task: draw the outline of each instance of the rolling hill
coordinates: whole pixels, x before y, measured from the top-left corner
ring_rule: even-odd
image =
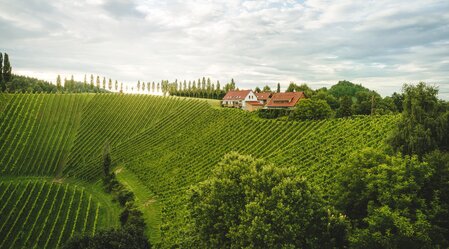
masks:
[[[353,151],[367,146],[377,148],[383,146],[383,142],[398,120],[399,116],[362,116],[349,119],[333,119],[318,121],[290,122],[260,119],[250,113],[238,110],[217,108],[204,100],[173,97],[159,97],[146,95],[90,94],[2,94],[0,98],[0,171],[0,196],[3,203],[9,199],[17,201],[14,205],[9,205],[0,211],[0,217],[9,217],[8,213],[20,214],[14,219],[0,219],[0,234],[7,237],[0,249],[30,244],[52,248],[77,232],[94,232],[99,229],[117,225],[117,209],[101,191],[102,161],[103,146],[109,146],[118,178],[133,190],[149,226],[147,234],[153,242],[160,242],[162,247],[179,243],[186,208],[184,202],[185,191],[190,185],[206,179],[217,162],[227,153],[234,151],[264,159],[277,165],[290,165],[296,167],[299,173],[325,192],[332,191],[333,178],[341,165],[345,164],[348,156]],[[31,229],[23,223],[28,224],[38,224],[52,229],[43,229],[51,234],[44,243],[39,238],[39,229]],[[57,202],[52,208],[58,212],[46,212],[53,202]],[[48,220],[43,225],[39,219]]]

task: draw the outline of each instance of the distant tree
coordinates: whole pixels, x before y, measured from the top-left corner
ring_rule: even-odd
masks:
[[[6,89],[6,84],[3,77],[3,55],[4,54],[0,53],[0,89],[3,93]]]
[[[69,83],[70,87],[70,90],[68,91],[75,92],[76,92],[75,87],[75,82],[74,77],[75,76],[71,75],[70,84]]]
[[[347,96],[343,96],[340,101],[340,106],[336,113],[336,117],[349,117],[353,115],[353,111],[352,106],[353,103],[351,97]]]
[[[292,114],[293,119],[302,120],[316,120],[328,118],[332,116],[332,110],[326,101],[318,99],[304,99],[299,101],[294,112]]]
[[[217,92],[218,91],[222,90],[221,89],[220,83],[218,79],[216,85]]]
[[[262,90],[264,92],[271,92],[271,88],[267,85],[266,84]]]
[[[87,88],[87,77],[85,73],[84,78],[83,85],[83,89],[86,90]]]
[[[380,103],[382,99],[379,94],[374,91],[358,91],[356,94],[356,101],[354,104],[354,111],[356,114],[363,115],[370,115],[374,114],[378,103]]]
[[[118,82],[119,81],[115,80],[115,91],[118,91]]]
[[[99,90],[100,86],[100,78],[101,77],[97,76],[96,81],[96,86]]]
[[[6,53],[4,54],[3,71],[3,82],[7,83],[7,82],[11,81],[12,77],[12,67],[11,67],[9,59],[9,55]]]
[[[250,156],[244,156],[232,153],[225,156],[212,173],[209,179],[191,188],[189,195],[188,205],[193,223],[193,237],[198,239],[197,244],[191,247],[200,248],[323,248],[344,247],[346,243],[346,233],[348,224],[345,217],[328,209],[318,191],[306,182],[305,178],[298,176],[294,169],[271,165],[261,160],[256,160]]]
[[[112,82],[111,78],[109,78],[108,85],[108,89],[111,90],[112,90]]]
[[[154,94],[155,90],[155,83],[153,80],[152,85],[152,91]]]
[[[277,88],[276,92],[279,93],[281,92],[280,83],[277,84]]]
[[[441,102],[439,102],[437,97],[438,93],[438,89],[421,82],[415,86],[411,85],[404,85],[403,89],[404,95],[403,108],[402,117],[390,141],[390,143],[395,150],[407,155],[417,154],[421,157],[426,153],[436,149],[440,149],[447,150],[447,144],[449,140],[448,119],[449,115],[447,111],[441,107]]]
[[[61,77],[62,76],[58,75],[56,80],[56,84],[57,90],[59,93],[62,89]]]
[[[147,91],[150,92],[151,84],[150,82],[147,82]]]
[[[140,91],[140,85],[141,87],[140,79],[137,84],[137,91]]]
[[[319,89],[321,90],[317,90],[315,94],[313,94],[311,98],[314,99],[321,99],[326,101],[333,110],[335,110],[339,108],[340,104],[336,98],[333,95],[329,94],[327,90],[325,89]]]
[[[254,91],[254,92],[259,93],[261,92],[261,89],[257,86]]]
[[[345,96],[355,97],[358,92],[369,92],[370,90],[360,85],[361,84],[357,85],[351,82],[344,80],[345,81],[340,81],[329,89],[329,93],[335,97],[338,98]]]
[[[201,89],[203,90],[206,90],[206,80],[204,76],[202,79]]]
[[[93,74],[91,74],[90,79],[90,89],[93,90],[94,88],[94,78]]]
[[[404,96],[403,94],[395,93],[397,92],[393,93],[391,97],[395,106],[397,111],[400,112],[404,111],[403,110],[403,104]]]
[[[142,82],[141,87],[143,93],[145,90],[145,82]]]
[[[106,79],[107,78],[103,77],[102,88],[105,89],[106,89]]]
[[[287,92],[304,92],[305,96],[311,98],[313,94],[313,90],[306,84],[304,84],[298,85],[293,82],[291,82],[288,87],[286,91]]]

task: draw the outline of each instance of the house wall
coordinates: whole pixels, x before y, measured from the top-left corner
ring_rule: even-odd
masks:
[[[247,110],[246,100],[247,101],[257,101],[257,98],[255,94],[251,91],[249,93],[242,102],[242,109]]]

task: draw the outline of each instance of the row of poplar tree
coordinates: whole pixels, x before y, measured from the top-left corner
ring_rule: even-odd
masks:
[[[6,90],[6,83],[10,81],[12,77],[12,68],[9,61],[9,55],[6,53],[4,53],[4,57],[2,53],[0,53],[0,87],[2,92]]]

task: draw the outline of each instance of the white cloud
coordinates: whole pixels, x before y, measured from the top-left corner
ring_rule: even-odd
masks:
[[[273,86],[278,82],[286,86],[290,81],[306,82],[315,87],[332,84],[341,79],[352,80],[387,94],[400,90],[402,83],[424,81],[438,84],[443,94],[449,90],[449,63],[449,2],[436,0],[426,1],[338,1],[316,0],[296,1],[290,0],[248,1],[235,0],[223,1],[214,0],[170,1],[140,0],[92,0],[76,1],[0,0],[0,48],[9,53],[15,70],[40,77],[61,74],[83,75],[92,73],[106,76],[126,82],[184,79],[191,80],[206,76],[226,82],[232,77],[243,87],[253,87],[268,84]]]

